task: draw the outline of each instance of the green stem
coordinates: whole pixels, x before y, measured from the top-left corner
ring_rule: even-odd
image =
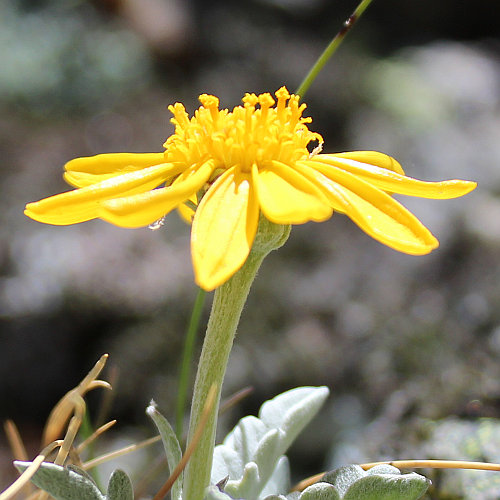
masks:
[[[263,260],[270,251],[282,245],[288,238],[290,227],[273,224],[261,217],[258,233],[251,252],[242,268],[228,281],[216,289],[198,368],[194,389],[188,437],[189,444],[200,421],[209,390],[214,383],[217,388],[216,402],[212,410],[199,443],[186,468],[184,477],[183,500],[202,500],[210,479],[217,420],[222,385],[237,326],[252,283]]]
[[[344,23],[342,28],[336,35],[318,59],[300,85],[295,93],[303,97],[319,73],[330,58],[336,51],[348,33],[373,0],[362,0],[353,13]]]
[[[193,307],[186,335],[179,379],[179,383],[176,410],[176,434],[179,441],[181,441],[183,432],[183,426],[188,388],[191,371],[191,365],[196,337],[197,332],[199,328],[199,323],[205,300],[206,293],[201,287],[198,291]]]

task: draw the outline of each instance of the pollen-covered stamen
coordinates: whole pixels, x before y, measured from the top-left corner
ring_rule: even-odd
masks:
[[[277,101],[267,92],[259,95],[248,93],[243,97],[243,106],[236,106],[232,111],[219,109],[219,100],[214,96],[204,94],[200,96],[201,106],[195,112],[194,117],[188,120],[183,107],[177,106],[170,108],[173,113],[176,126],[175,134],[167,141],[165,156],[169,162],[181,161],[191,165],[202,164],[210,158],[215,161],[217,168],[226,170],[237,166],[239,171],[249,172],[254,164],[260,169],[270,165],[275,161],[283,162],[293,167],[294,162],[309,157],[308,144],[313,141],[323,142],[319,135],[309,131],[307,124],[310,120],[301,117],[306,105],[299,105],[299,96],[291,94],[283,87],[275,93]]]
[[[265,121],[267,121],[268,111],[270,107],[274,105],[275,101],[269,93],[259,94],[258,99],[261,109],[261,123],[265,125]]]
[[[287,100],[290,98],[290,95],[286,88],[283,85],[275,94],[278,100],[277,109],[277,114],[280,121],[282,123],[286,120],[286,116],[284,112]]]
[[[256,105],[258,104],[259,100],[256,94],[252,93],[246,93],[242,100],[243,104],[244,102],[244,108],[254,110]]]
[[[171,119],[171,121],[174,125],[178,125],[182,128],[187,128],[189,124],[189,117],[182,103],[176,103],[173,105],[168,106],[168,110],[173,114],[174,118]]]
[[[210,110],[210,114],[215,125],[218,120],[219,116],[219,112],[218,108],[219,104],[219,99],[212,95],[207,94],[203,94],[199,96],[199,100],[203,107]]]
[[[258,99],[257,95],[253,93],[251,94],[247,93],[242,100],[244,104],[245,112],[244,130],[248,133],[251,133],[253,126],[253,119],[255,108],[258,103]],[[238,112],[236,111],[242,108],[236,107],[233,113]]]

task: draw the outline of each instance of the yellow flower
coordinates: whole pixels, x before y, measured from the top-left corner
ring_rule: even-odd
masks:
[[[219,99],[205,94],[200,96],[201,105],[191,119],[180,102],[168,108],[174,116],[175,133],[166,140],[163,153],[134,154],[120,153],[73,159],[65,165],[64,179],[76,189],[26,205],[25,215],[48,224],[65,225],[100,218],[118,226],[132,228],[150,225],[177,207],[185,219],[192,220],[191,241],[193,266],[197,283],[206,290],[212,290],[230,278],[244,263],[252,246],[261,212],[269,221],[279,224],[297,224],[328,219],[334,211],[344,213],[369,235],[395,250],[414,255],[426,254],[438,246],[438,241],[420,221],[392,197],[392,193],[443,199],[462,196],[476,187],[474,182],[457,180],[426,182],[407,177],[398,162],[385,154],[369,151],[328,154],[321,154],[322,137],[308,128],[311,119],[302,117],[306,104],[299,104],[299,95],[290,95],[284,86],[276,92],[277,104],[270,94],[246,94],[241,107],[219,110]]]

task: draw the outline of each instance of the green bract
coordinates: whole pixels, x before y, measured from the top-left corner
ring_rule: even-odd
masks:
[[[165,417],[159,413],[153,401],[150,405],[146,410],[147,415],[151,417],[157,427],[163,442],[164,447],[170,472],[171,473],[180,461],[182,456],[181,448],[174,431]],[[183,475],[182,473],[172,486],[171,493],[172,500],[181,500],[182,490],[182,483]]]

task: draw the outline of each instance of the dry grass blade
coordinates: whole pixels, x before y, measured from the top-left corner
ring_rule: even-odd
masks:
[[[438,460],[398,460],[394,461],[377,462],[362,464],[360,465],[365,471],[375,466],[384,464],[393,466],[400,469],[405,468],[421,468],[444,469],[466,469],[479,470],[500,471],[500,464],[490,463],[484,462],[464,461]]]
[[[43,445],[52,442],[60,436],[67,422],[74,410],[75,403],[75,399],[80,398],[87,392],[93,388],[100,387],[111,389],[111,386],[106,382],[96,380],[104,367],[108,358],[108,354],[104,354],[77,387],[68,392],[56,405],[50,414],[47,423],[45,427],[42,441]]]
[[[253,392],[254,388],[250,386],[244,388],[230,396],[230,397],[224,400],[220,406],[219,413],[220,414],[224,413],[237,404]]]
[[[95,426],[100,427],[107,419],[114,400],[114,391],[107,391],[102,394],[101,401],[98,408],[98,412],[95,421]],[[108,381],[113,388],[117,387],[120,372],[118,367],[115,364],[107,368],[107,375],[106,377]]]
[[[161,440],[161,436],[155,436],[151,438],[136,444],[131,445],[109,453],[88,461],[83,464],[82,467],[84,470],[88,470],[110,460],[124,455],[155,443]]]
[[[57,456],[53,463],[57,465],[63,465],[67,457],[75,439],[84,417],[86,406],[82,397],[74,401],[74,415],[71,419],[67,428],[66,434]]]
[[[22,439],[19,432],[17,427],[13,421],[9,419],[4,424],[4,430],[13,456],[15,460],[24,461],[28,461],[29,458]],[[27,496],[29,497],[34,491],[35,486],[28,482],[25,487],[23,493],[25,497]]]
[[[4,424],[4,429],[13,455],[16,460],[28,461],[28,456],[23,442],[16,425],[12,420],[7,420]]]
[[[87,438],[78,445],[75,450],[77,454],[79,454],[96,439],[105,432],[115,425],[117,421],[115,420],[111,420],[97,429]]]

